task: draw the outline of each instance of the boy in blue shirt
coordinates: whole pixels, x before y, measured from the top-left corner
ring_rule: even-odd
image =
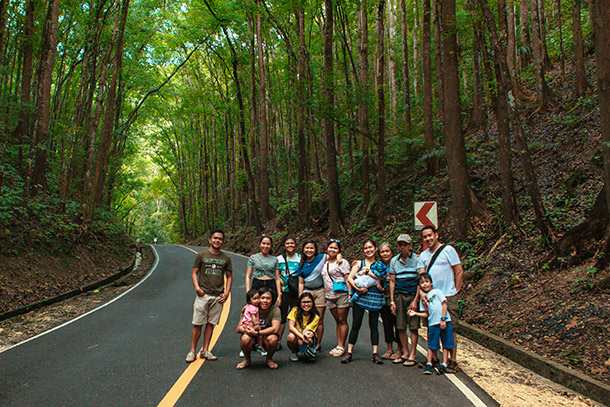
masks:
[[[408,311],[408,316],[417,316],[423,318],[428,318],[428,342],[427,363],[424,369],[424,374],[430,375],[434,371],[440,375],[445,373],[449,357],[449,350],[455,348],[454,335],[446,298],[440,290],[433,288],[432,277],[427,273],[422,273],[417,277],[419,288],[428,296],[427,307],[420,301],[419,309],[423,311],[417,312],[413,310]],[[436,357],[436,353],[440,348],[441,341],[443,346],[443,361],[440,365],[433,367],[432,360]]]

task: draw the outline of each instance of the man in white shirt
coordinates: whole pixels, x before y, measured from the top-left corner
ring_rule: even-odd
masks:
[[[419,259],[418,268],[420,273],[426,272],[430,274],[434,282],[434,287],[442,291],[447,300],[449,312],[455,328],[459,325],[459,305],[457,295],[462,288],[463,278],[463,269],[458,254],[452,246],[440,244],[438,231],[432,226],[425,226],[422,230],[422,236],[423,242],[429,247],[420,254]],[[454,373],[458,371],[456,359],[456,347],[450,351],[450,362],[447,369],[447,373]],[[435,255],[438,250],[440,250],[436,256]],[[455,341],[457,346],[457,337]],[[425,302],[426,298],[422,298]]]

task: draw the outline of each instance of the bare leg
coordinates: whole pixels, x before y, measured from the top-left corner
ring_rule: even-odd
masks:
[[[410,332],[412,334],[410,335],[411,341],[411,347],[408,359],[416,361],[416,356],[418,340],[419,337],[418,330],[414,330]],[[405,338],[406,336],[406,331],[405,333]]]
[[[409,357],[409,347],[407,337],[407,333],[406,329],[400,329],[398,330],[399,336],[399,338],[402,349],[402,353],[401,357],[404,359],[408,359]]]
[[[318,312],[320,316],[320,322],[316,331],[316,335],[318,339],[318,344],[322,343],[322,339],[324,331],[324,316],[326,308],[327,307],[316,307]]]
[[[202,330],[202,326],[198,325],[193,325],[191,337],[191,343],[190,352],[195,353],[196,355],[197,352],[196,347],[197,349],[197,344],[201,336]]]
[[[244,361],[240,362],[237,366],[238,369],[243,369],[247,367],[251,364],[251,353],[253,349],[256,342],[255,338],[252,337],[244,333],[241,338],[240,342],[240,346],[244,354]]]
[[[289,333],[287,337],[287,345],[290,350],[294,353],[297,353],[299,350],[299,342],[296,336],[293,333]]]
[[[266,363],[269,368],[274,369],[278,367],[278,364],[273,360],[273,356],[277,348],[278,342],[279,344],[279,339],[277,335],[272,334],[265,336],[263,340],[265,349],[268,352],[266,360]]]
[[[450,356],[449,358],[451,362],[457,363],[457,335],[454,331],[454,342],[456,347],[452,349],[449,350]]]
[[[203,337],[204,335],[203,346],[203,351],[209,351],[209,347],[214,328],[214,325],[207,323],[204,330]]]
[[[285,329],[285,325],[287,324],[281,324],[280,327],[278,334],[279,336],[279,340],[281,343],[281,339],[283,338],[283,336]]]
[[[330,310],[336,322],[337,345],[345,349],[345,342],[348,334],[349,328],[347,321],[347,316],[349,312],[349,307],[344,308],[334,308]]]

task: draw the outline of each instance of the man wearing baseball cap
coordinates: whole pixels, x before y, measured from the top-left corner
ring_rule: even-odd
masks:
[[[408,367],[416,365],[416,352],[418,340],[418,330],[420,326],[420,317],[408,317],[407,312],[417,293],[418,257],[412,250],[412,240],[410,235],[406,234],[401,234],[397,239],[399,254],[392,258],[390,265],[390,310],[397,316],[396,326],[403,351],[403,355],[399,358],[395,359],[393,363],[403,363],[403,365]],[[411,342],[411,347],[409,351],[406,328],[409,327]]]

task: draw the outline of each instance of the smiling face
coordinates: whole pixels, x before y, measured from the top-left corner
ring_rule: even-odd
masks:
[[[316,249],[314,243],[307,243],[303,248],[303,253],[306,259],[306,260],[310,261],[313,260],[316,255]]]
[[[224,241],[224,234],[220,232],[215,232],[209,239],[209,246],[215,250],[220,250],[221,247]]]
[[[271,239],[267,238],[264,238],[260,241],[259,246],[260,250],[263,255],[268,255],[271,249],[272,243],[271,244]]]
[[[391,259],[393,254],[389,246],[385,245],[383,245],[379,250],[380,257],[383,262],[387,264],[388,263],[389,263]]]
[[[432,281],[429,279],[425,278],[421,278],[418,283],[420,288],[425,292],[429,292],[432,288]]]
[[[340,251],[339,246],[336,242],[331,242],[333,243],[330,243],[327,249],[327,254],[330,260],[335,260]]]
[[[271,307],[272,303],[272,295],[270,292],[266,292],[259,296],[260,299],[259,306],[260,309],[265,311],[269,309]]]
[[[364,255],[365,255],[367,259],[374,259],[377,249],[375,245],[370,241],[368,241],[364,244],[363,249]]]
[[[294,239],[287,239],[284,243],[284,248],[286,253],[288,257],[292,257],[292,255],[294,255],[296,247],[296,243]]]
[[[437,247],[439,243],[438,240],[439,236],[437,232],[436,234],[432,229],[424,229],[422,232],[422,237],[423,241],[431,250],[432,251],[436,250]]]
[[[308,296],[304,296],[300,301],[300,306],[303,311],[304,314],[308,314],[312,309],[313,307],[313,300]]]

